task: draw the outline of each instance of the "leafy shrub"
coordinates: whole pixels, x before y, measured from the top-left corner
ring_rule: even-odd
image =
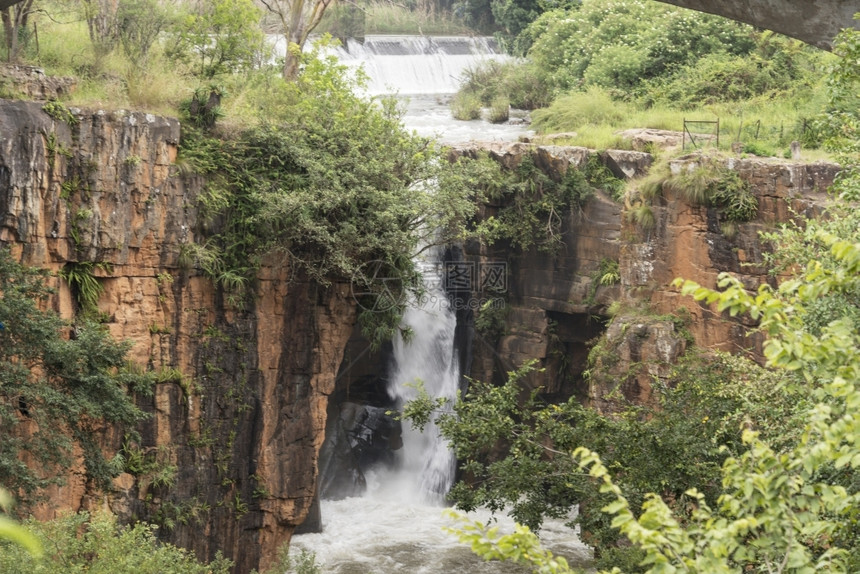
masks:
[[[776,384],[780,377],[745,359],[722,354],[706,355],[692,354],[676,367],[668,384],[655,386],[660,407],[629,407],[616,417],[605,417],[573,400],[560,404],[546,404],[536,392],[523,402],[522,380],[534,367],[532,362],[515,371],[501,387],[473,381],[467,396],[453,407],[456,415],[441,415],[439,423],[443,433],[450,441],[470,478],[458,483],[450,494],[457,507],[467,511],[481,506],[508,511],[517,521],[536,530],[545,516],[564,516],[572,504],[579,504],[578,519],[584,541],[595,547],[599,564],[612,567],[611,559],[622,555],[629,565],[636,553],[613,550],[620,538],[601,509],[612,499],[599,490],[600,486],[581,473],[570,457],[561,454],[578,445],[602,450],[616,474],[625,494],[634,504],[643,501],[647,491],[659,491],[672,507],[683,513],[688,501],[683,492],[695,485],[713,502],[719,492],[719,467],[729,454],[743,452],[740,424],[751,425],[782,443],[798,435],[791,419],[804,403],[801,392],[794,394]],[[603,549],[610,550],[604,560]]]
[[[754,47],[751,27],[718,17],[650,2],[616,2],[612,0],[584,0],[580,8],[545,12],[523,34],[532,44],[528,55],[546,74],[552,90],[561,93],[591,83],[626,90],[638,87],[642,81],[657,77],[678,66],[693,62],[710,53],[746,54]]]
[[[467,121],[478,119],[481,117],[481,100],[477,95],[465,92],[458,92],[454,97],[451,104],[452,114],[455,119]]]
[[[532,116],[532,126],[541,133],[550,133],[558,131],[574,131],[585,126],[605,124],[613,125],[622,121],[630,112],[630,106],[623,102],[617,102],[613,100],[608,91],[599,87],[590,87],[584,92],[575,92],[561,96],[554,101],[549,108],[533,111]]]
[[[743,143],[742,151],[743,153],[755,155],[761,157],[775,157],[776,155],[775,151],[770,146],[757,142]]]
[[[468,94],[478,98],[482,105],[491,106],[493,101],[501,97],[506,97],[512,107],[519,109],[535,109],[549,104],[550,97],[538,68],[526,61],[516,60],[501,62],[493,59],[480,63],[476,68],[466,70],[461,79],[461,85],[457,96],[464,97]]]
[[[599,154],[591,154],[582,170],[589,184],[593,187],[605,191],[614,201],[619,201],[623,196],[626,185],[624,180],[617,177],[603,162]]]
[[[706,205],[718,208],[727,220],[735,223],[749,221],[757,216],[758,200],[751,191],[749,185],[741,179],[737,172],[728,168],[717,159],[702,156],[699,164],[683,170],[678,174],[669,176],[663,183],[663,189],[670,189],[683,197],[693,205]]]
[[[484,302],[477,311],[475,315],[475,329],[487,342],[494,343],[505,334],[506,319],[510,309],[503,299],[497,298],[491,298]]]
[[[515,248],[526,251],[534,247],[541,251],[554,252],[562,245],[564,221],[570,213],[582,207],[592,195],[594,191],[582,170],[571,168],[556,182],[536,166],[532,155],[526,155],[518,166],[509,172],[496,171],[497,183],[486,197],[499,206],[498,212],[481,221],[474,233],[490,244],[500,241],[508,241]]]
[[[141,523],[125,527],[119,526],[113,516],[108,513],[83,513],[72,514],[43,523],[33,520],[24,523],[23,527],[39,540],[43,547],[51,551],[46,552],[42,560],[34,561],[22,547],[0,543],[0,570],[6,574],[75,574],[82,572],[97,574],[229,574],[233,563],[220,557],[207,565],[198,562],[192,553],[158,541],[154,535],[155,527]]]
[[[763,34],[754,53],[741,55],[721,53],[707,54],[696,62],[683,66],[668,77],[652,80],[646,85],[644,99],[650,103],[665,103],[686,109],[723,102],[736,102],[762,96],[772,99],[777,96],[790,97],[796,101],[809,98],[812,87],[817,78],[821,57],[810,48],[804,49],[797,47],[793,41],[773,39],[770,34]]]
[[[130,344],[115,342],[101,326],[82,321],[75,327],[76,338],[66,338],[61,335],[68,327],[56,313],[38,308],[51,291],[46,287],[46,272],[22,266],[13,260],[6,249],[0,249],[0,369],[2,380],[0,395],[0,483],[27,500],[44,486],[59,482],[77,448],[82,452],[88,477],[102,488],[122,470],[117,458],[107,460],[94,438],[95,429],[104,424],[131,425],[146,417],[132,402],[129,392],[150,392],[149,377],[126,370],[126,355]],[[32,431],[23,434],[20,425],[33,422]]]
[[[404,279],[404,289],[418,288],[418,278],[412,259],[422,240],[432,241],[435,228],[444,231],[438,241],[461,235],[475,206],[470,197],[472,181],[446,177],[445,172],[455,169],[448,161],[438,161],[440,152],[424,139],[403,131],[396,100],[375,101],[355,95],[362,82],[331,56],[322,59],[319,48],[303,55],[303,70],[295,82],[279,82],[280,99],[273,100],[266,123],[241,131],[225,143],[189,128],[183,135],[183,154],[212,173],[215,184],[203,197],[219,226],[197,255],[209,275],[228,288],[239,301],[252,283],[262,257],[276,251],[287,255],[296,271],[325,286],[334,280],[360,280],[364,263],[376,260]],[[406,299],[392,302],[391,314],[366,312],[361,320],[378,341],[390,337]],[[431,182],[441,182],[432,194],[426,191]],[[358,285],[363,290],[373,291],[373,285]]]
[[[500,95],[493,100],[488,111],[487,120],[492,123],[503,123],[509,121],[510,111],[510,103],[506,96]]]

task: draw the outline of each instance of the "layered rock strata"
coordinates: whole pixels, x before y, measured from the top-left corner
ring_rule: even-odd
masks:
[[[21,262],[54,270],[84,262],[103,263],[95,272],[103,289],[98,304],[99,316],[114,337],[133,342],[129,358],[141,368],[161,373],[152,397],[139,397],[139,405],[152,415],[139,429],[106,429],[101,437],[106,454],[134,452],[150,463],[151,470],[129,469],[117,478],[111,493],[96,492],[79,468],[69,469],[67,484],[48,493],[50,502],[38,510],[44,519],[60,511],[106,507],[124,519],[144,519],[159,525],[162,538],[194,550],[201,559],[212,559],[219,550],[236,562],[236,573],[267,567],[310,509],[316,492],[318,454],[323,441],[327,404],[356,312],[347,284],[321,288],[287,261],[269,260],[259,273],[253,298],[238,304],[196,270],[187,247],[201,239],[196,197],[205,183],[199,177],[175,174],[180,128],[178,121],[142,113],[74,110],[61,121],[49,116],[38,103],[0,101],[0,245],[9,246]],[[69,320],[75,316],[75,299],[64,281],[56,278],[53,306]]]
[[[839,169],[836,164],[791,162],[771,159],[730,157],[723,161],[747,183],[758,202],[758,217],[727,232],[717,208],[692,205],[680,195],[666,190],[653,200],[654,226],[645,230],[623,216],[623,206],[598,191],[580,210],[572,210],[563,221],[563,243],[557,253],[519,252],[502,243],[489,248],[471,242],[466,245],[467,258],[477,267],[492,262],[503,262],[507,271],[504,325],[492,338],[475,332],[474,355],[470,375],[474,378],[499,381],[509,371],[533,358],[547,369],[532,375],[529,384],[552,395],[575,396],[601,409],[609,408],[606,397],[618,391],[630,401],[641,403],[651,400],[653,379],[668,376],[670,365],[692,344],[700,348],[745,353],[760,359],[762,338],[748,321],[726,317],[681,295],[671,284],[678,276],[714,288],[719,273],[732,272],[752,288],[764,282],[774,282],[763,265],[763,255],[769,248],[758,235],[800,215],[815,215],[828,201],[827,191]],[[535,163],[551,177],[558,178],[568,169],[582,168],[594,152],[587,149],[519,143],[476,145],[455,150],[454,155],[474,155],[481,149],[510,169],[518,164],[525,154],[533,154]],[[634,178],[646,172],[652,160],[648,153],[608,151],[599,153],[599,159],[619,177]],[[598,343],[614,358],[611,367],[602,364],[600,376],[584,377],[589,351]],[[673,161],[673,171],[688,170],[701,160],[696,153]],[[606,262],[617,262],[617,277],[602,284],[599,275]],[[491,217],[502,205],[486,205],[481,217]],[[465,322],[474,321],[472,310],[462,314]],[[612,319],[606,314],[612,303],[612,310],[621,313]],[[471,296],[480,300],[482,293],[473,289]]]

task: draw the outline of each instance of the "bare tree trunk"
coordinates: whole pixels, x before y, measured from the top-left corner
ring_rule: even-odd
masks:
[[[287,50],[284,63],[283,74],[284,79],[290,81],[295,79],[298,74],[302,48],[306,39],[307,33],[302,38],[302,23],[300,19],[298,21],[294,20],[290,22],[289,30],[286,30]],[[295,26],[292,22],[296,22]]]
[[[16,5],[0,10],[0,18],[2,18],[5,40],[7,51],[7,62],[14,63],[18,61],[20,47],[19,36],[19,31],[26,27],[31,8],[34,0],[24,0]]]
[[[11,9],[7,7],[0,11],[0,16],[2,20],[4,32],[4,40],[6,47],[8,62],[13,62],[13,47],[16,42],[17,31],[13,25]]]
[[[282,28],[287,44],[287,50],[282,74],[285,80],[294,80],[298,75],[302,49],[309,35],[319,24],[327,8],[335,2],[335,0],[261,0],[267,9],[278,16],[281,20]]]
[[[118,0],[85,0],[84,5],[90,39],[93,45],[96,59],[96,67],[100,68],[101,62],[114,48],[118,40],[118,23],[117,18]]]

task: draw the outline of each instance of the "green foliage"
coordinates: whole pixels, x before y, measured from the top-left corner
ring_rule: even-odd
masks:
[[[860,403],[859,333],[849,317],[833,320],[814,337],[805,323],[805,307],[827,293],[860,293],[860,244],[819,230],[819,239],[829,246],[835,268],[812,259],[800,277],[783,282],[777,289],[763,284],[755,294],[749,293],[739,280],[724,274],[719,281],[720,291],[710,290],[685,281],[682,291],[732,314],[748,313],[770,337],[764,349],[769,365],[789,375],[797,373],[811,390],[811,404],[804,406],[797,435],[782,448],[756,431],[745,428],[742,438],[747,449],[739,455],[727,458],[721,468],[722,490],[715,507],[696,488],[686,492],[696,503],[686,523],[682,523],[656,494],[648,497],[638,518],[633,515],[631,506],[596,455],[585,448],[575,453],[592,475],[603,483],[601,490],[616,499],[602,510],[615,516],[612,524],[648,554],[645,563],[655,565],[650,571],[678,567],[711,572],[733,572],[746,565],[745,570],[768,571],[775,565],[790,572],[848,571],[848,561],[856,552],[854,526],[858,495],[856,489],[848,490],[837,478],[839,472],[855,472],[860,465],[856,436],[860,436],[860,417],[855,405]]]
[[[74,447],[79,447],[83,453],[87,474],[102,488],[120,471],[105,458],[95,439],[95,430],[105,423],[132,425],[146,416],[135,406],[128,392],[149,392],[149,377],[125,369],[125,357],[130,345],[113,341],[104,329],[87,321],[81,321],[74,329],[74,336],[68,339],[60,334],[69,329],[55,313],[41,310],[39,306],[51,293],[45,285],[46,272],[24,267],[12,260],[7,250],[0,249],[0,394],[0,430],[4,438],[0,443],[0,483],[28,499],[40,488],[56,481],[60,472],[69,465]],[[34,422],[29,432],[22,432],[22,423]],[[30,467],[22,462],[25,457],[31,461]]]
[[[475,67],[466,70],[461,79],[461,86],[455,98],[462,98],[467,95],[475,97],[485,106],[490,106],[493,101],[501,97],[506,97],[512,107],[520,109],[534,109],[549,104],[549,96],[536,67],[525,61],[513,61],[501,62],[494,60],[488,60]]]
[[[554,101],[545,109],[533,113],[533,125],[540,133],[577,132],[570,144],[596,148],[622,147],[614,133],[629,128],[651,128],[681,131],[684,118],[720,120],[722,130],[749,144],[753,140],[771,155],[775,149],[785,149],[793,139],[803,142],[804,148],[818,148],[829,132],[828,121],[814,120],[824,103],[822,71],[832,56],[769,32],[756,32],[746,26],[728,20],[652,2],[636,1],[586,0],[579,10],[546,12],[524,33],[534,41],[528,61]],[[722,146],[728,148],[730,138],[723,138]],[[856,109],[849,104],[841,109]]]
[[[775,150],[766,145],[753,141],[755,142],[744,143],[742,149],[742,153],[754,155],[762,157],[775,157],[776,155]]]
[[[96,268],[111,273],[111,266],[105,262],[69,262],[59,271],[59,276],[67,282],[74,296],[81,314],[85,316],[94,316],[98,310],[98,299],[103,289],[94,274]]]
[[[184,133],[181,153],[201,171],[209,173],[211,184],[201,200],[215,223],[213,235],[194,253],[206,272],[239,298],[251,285],[262,257],[280,252],[296,271],[326,286],[334,280],[353,280],[356,292],[373,293],[380,275],[363,273],[363,264],[374,261],[382,266],[386,277],[401,277],[404,290],[415,290],[421,285],[411,257],[430,243],[463,236],[466,223],[473,211],[471,180],[454,176],[455,166],[439,159],[441,153],[426,140],[403,132],[399,112],[393,100],[372,101],[354,94],[361,83],[331,57],[321,58],[318,48],[304,55],[302,72],[295,82],[280,82],[280,99],[272,101],[267,121],[223,142],[190,129]],[[407,297],[398,297],[391,304],[359,320],[374,340],[392,335]],[[436,181],[439,187],[430,193],[429,184]],[[442,229],[440,237],[434,237],[435,229]]]
[[[620,279],[619,261],[605,258],[601,260],[598,271],[595,275],[597,282],[601,285],[613,285],[619,283]]]
[[[485,301],[476,312],[475,317],[475,331],[488,342],[492,344],[496,342],[505,334],[506,320],[510,308],[502,298],[492,298]]]
[[[22,549],[14,545],[0,544],[0,570],[9,574],[76,574],[82,572],[97,574],[229,574],[233,563],[219,556],[208,565],[199,563],[191,552],[158,541],[155,536],[155,527],[141,523],[123,527],[116,524],[116,518],[107,513],[77,513],[41,523],[32,519],[23,525],[30,534],[38,540],[43,547],[51,549],[41,560],[35,561]]]
[[[651,205],[646,203],[641,203],[626,210],[624,214],[627,218],[644,231],[650,231],[656,224],[656,219]]]
[[[623,197],[626,185],[625,181],[615,176],[602,160],[599,154],[590,154],[583,170],[586,179],[591,186],[605,192],[615,201],[620,201]]]
[[[706,494],[708,501],[715,501],[719,491],[719,468],[726,456],[743,451],[740,428],[742,423],[782,443],[798,435],[791,419],[804,399],[778,386],[778,378],[745,359],[720,354],[711,356],[692,355],[679,364],[666,384],[654,383],[660,405],[651,407],[617,405],[622,412],[614,417],[605,417],[573,400],[560,404],[546,404],[536,392],[524,401],[522,382],[535,367],[530,364],[510,374],[507,382],[501,388],[473,381],[466,397],[454,406],[455,415],[436,416],[444,435],[451,441],[468,479],[455,485],[450,497],[463,511],[485,506],[496,511],[508,510],[517,521],[537,529],[545,516],[565,517],[572,504],[578,504],[582,539],[595,547],[598,568],[639,552],[616,549],[603,557],[603,548],[614,548],[620,537],[600,509],[610,501],[587,476],[581,475],[568,453],[581,444],[605,453],[606,463],[618,477],[624,493],[633,502],[643,502],[646,492],[660,492],[672,507],[683,513],[690,500],[683,493],[693,484]],[[440,407],[424,403],[424,416]],[[414,408],[406,418],[416,417]]]
[[[479,98],[473,94],[461,92],[458,92],[453,98],[451,102],[451,108],[453,117],[458,120],[469,121],[481,118],[481,102]]]
[[[369,34],[390,34],[445,35],[466,35],[475,33],[460,15],[447,10],[448,4],[444,3],[410,1],[405,3],[393,3],[385,1],[372,0],[355,6],[354,11],[343,5],[330,6],[316,31],[320,33],[328,33],[337,38],[342,39],[347,36],[347,32],[352,32],[349,36],[359,38]],[[343,17],[344,12],[351,15],[347,18]]]
[[[694,205],[705,205],[718,208],[725,219],[731,222],[743,222],[753,220],[758,214],[758,200],[752,193],[748,184],[741,179],[737,172],[728,168],[719,158],[700,156],[699,163],[686,166],[677,174],[671,175],[662,183],[662,188],[674,191]]]
[[[18,545],[23,548],[34,558],[40,558],[43,552],[42,547],[37,538],[33,536],[22,526],[12,519],[4,515],[0,514],[0,541],[7,541]],[[0,508],[4,513],[8,513],[12,506],[12,496],[4,489],[0,487]]]
[[[610,0],[584,0],[580,8],[546,12],[533,23],[524,34],[532,44],[528,55],[546,74],[550,87],[558,93],[577,88],[583,84],[621,90],[637,88],[643,81],[660,76],[677,66],[693,63],[704,55],[715,53],[744,54],[754,48],[750,27],[718,17],[646,1],[617,2]]]
[[[162,3],[156,0],[124,0],[117,5],[117,31],[122,48],[132,67],[139,71],[146,66],[150,51],[160,34],[168,29],[173,23],[175,15]]]
[[[214,0],[216,1],[195,4],[172,31],[173,43],[168,52],[169,57],[176,58],[191,65],[198,77],[210,79],[220,74],[250,70],[255,64],[263,51],[264,38],[260,25],[262,18],[261,10],[250,0]]]
[[[127,435],[120,454],[124,463],[124,471],[137,477],[141,490],[146,490],[150,485],[157,488],[161,487],[170,488],[175,482],[178,469],[176,465],[172,463],[172,457],[168,448],[162,445],[154,449],[150,449],[146,452],[140,449]]]
[[[488,111],[487,120],[492,123],[503,123],[509,121],[510,111],[510,103],[507,97],[503,95],[498,95],[491,103],[490,108]]]
[[[302,548],[297,557],[291,556],[289,544],[284,544],[278,551],[278,559],[276,564],[269,568],[266,572],[274,573],[297,574],[322,574],[322,567],[316,563],[316,556],[314,552],[308,551]]]
[[[580,93],[573,93],[562,96],[555,100],[550,108],[543,110],[536,110],[533,114],[533,127],[541,132],[564,131],[572,131],[589,125],[610,124],[616,124],[622,120],[630,113],[629,106],[622,102],[614,102],[606,89],[598,87],[590,87],[587,91]]]
[[[70,125],[76,125],[79,120],[63,103],[55,100],[52,100],[45,103],[42,107],[43,111],[49,116],[56,121],[66,123]]]
[[[324,16],[317,29],[320,33],[327,33],[344,43],[348,38],[364,39],[367,22],[367,9],[356,4],[337,4],[326,9]]]
[[[837,37],[834,47],[834,52],[839,58],[830,71],[827,81],[828,102],[824,112],[818,119],[816,128],[824,139],[827,148],[836,152],[843,167],[834,186],[834,191],[843,201],[860,201],[860,111],[860,89],[860,32],[853,29],[845,29]]]
[[[469,520],[466,516],[450,511],[446,511],[450,517],[460,522],[461,527],[447,529],[456,535],[461,543],[468,544],[474,553],[486,560],[502,560],[533,567],[532,571],[538,574],[562,574],[572,572],[565,558],[556,556],[542,547],[539,539],[528,526],[516,524],[514,534],[500,535],[498,527],[489,527],[479,522]]]
[[[540,0],[491,0],[490,7],[495,24],[501,29],[501,37],[510,43],[532,22],[545,10],[545,3]]]
[[[180,111],[186,120],[198,128],[205,130],[210,130],[215,127],[216,122],[224,116],[221,106],[221,99],[227,96],[225,89],[220,86],[213,84],[208,86],[202,86],[194,90],[190,98],[181,101],[179,105]]]
[[[695,63],[687,64],[667,77],[662,77],[647,83],[645,99],[650,103],[669,103],[681,109],[692,110],[701,106],[724,102],[736,102],[764,96],[769,100],[788,96],[796,101],[811,97],[810,91],[818,79],[822,56],[820,52],[797,41],[780,37],[766,31],[758,37],[755,49],[748,54],[713,53],[705,55]]]
[[[491,205],[498,205],[498,211],[480,222],[475,233],[489,244],[504,240],[509,241],[512,246],[524,251],[534,247],[541,251],[552,252],[558,249],[563,241],[563,226],[565,218],[575,210],[580,209],[588,200],[594,192],[582,170],[571,168],[557,181],[548,176],[536,166],[532,155],[526,155],[515,169],[508,171],[498,170],[492,178],[496,182],[487,194]]]

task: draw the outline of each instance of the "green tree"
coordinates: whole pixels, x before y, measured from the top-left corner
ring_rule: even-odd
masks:
[[[215,0],[211,2],[199,2],[183,17],[174,30],[174,44],[167,52],[174,57],[179,57],[189,62],[201,78],[211,79],[220,74],[250,69],[259,61],[263,52],[264,37],[261,26],[262,14],[252,0]]]
[[[316,28],[322,20],[328,8],[336,4],[336,0],[261,0],[266,9],[278,18],[281,30],[286,42],[286,51],[282,73],[284,80],[293,80],[298,76],[301,59],[301,53],[309,36]]]
[[[139,71],[146,66],[150,50],[160,34],[173,24],[174,15],[163,3],[157,0],[124,0],[119,3],[117,14],[117,28],[119,40],[125,54],[135,71]]]
[[[528,55],[546,74],[551,88],[561,92],[589,84],[628,91],[647,79],[657,77],[681,65],[694,62],[704,55],[713,53],[746,54],[755,46],[754,36],[750,27],[719,17],[651,2],[615,2],[611,0],[584,0],[580,8],[545,12],[523,34],[523,41],[531,45]]]
[[[3,439],[0,443],[0,485],[27,498],[47,484],[57,481],[60,470],[69,466],[75,444],[82,449],[88,475],[102,487],[120,470],[119,463],[107,461],[96,443],[95,429],[106,422],[131,425],[143,418],[144,414],[133,403],[128,391],[149,392],[148,377],[127,371],[125,361],[128,344],[114,342],[101,326],[88,323],[70,327],[56,313],[39,308],[51,293],[45,285],[47,272],[22,266],[13,260],[7,249],[0,249],[0,427]]]
[[[21,37],[26,31],[29,18],[34,12],[33,4],[35,0],[21,0],[10,5],[0,8],[0,18],[3,24],[4,37],[6,48],[6,58],[8,62],[13,63],[17,62],[19,56],[21,45]]]

